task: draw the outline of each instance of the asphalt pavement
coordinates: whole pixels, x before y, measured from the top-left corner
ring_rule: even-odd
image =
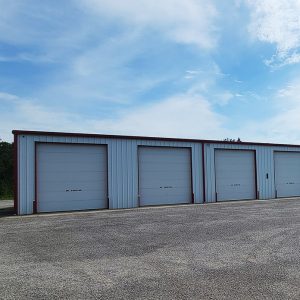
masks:
[[[198,205],[191,205],[73,213],[47,214],[21,217],[13,216],[0,218],[0,299],[174,299],[300,299],[300,199],[283,199],[281,200],[234,202]]]

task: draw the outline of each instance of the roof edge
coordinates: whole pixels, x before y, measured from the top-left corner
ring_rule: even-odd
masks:
[[[144,140],[153,140],[168,141],[187,142],[210,143],[242,145],[250,145],[273,146],[277,146],[296,147],[300,147],[300,145],[294,144],[274,143],[252,142],[235,142],[216,140],[201,139],[183,138],[176,138],[158,137],[150,136],[118,135],[106,134],[84,133],[57,132],[45,131],[41,131],[19,130],[12,130],[13,135],[27,135],[62,136],[92,137],[105,138],[125,139]]]

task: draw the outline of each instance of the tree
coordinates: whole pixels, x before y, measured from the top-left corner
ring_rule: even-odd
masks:
[[[12,199],[13,197],[13,144],[1,141],[0,142],[0,199]]]
[[[233,142],[242,142],[242,140],[238,137],[237,139],[225,138],[224,141]]]

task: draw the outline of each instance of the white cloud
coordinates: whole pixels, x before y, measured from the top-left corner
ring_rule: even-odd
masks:
[[[278,90],[274,95],[272,102],[273,110],[276,110],[272,117],[269,117],[262,121],[253,121],[246,124],[240,130],[239,134],[243,136],[243,132],[246,133],[249,139],[265,142],[266,141],[278,143],[276,142],[300,144],[300,94],[300,78],[285,87]]]
[[[18,62],[23,61],[33,63],[50,63],[54,62],[52,58],[45,56],[47,55],[34,55],[30,53],[21,53],[14,56],[0,55],[0,62]]]
[[[0,101],[7,101],[14,102],[20,99],[19,98],[19,97],[15,95],[9,93],[1,92],[0,93]]]
[[[191,138],[222,138],[228,134],[222,125],[226,122],[226,119],[213,111],[208,101],[202,97],[190,94],[184,94],[164,99],[159,102],[142,106],[129,110],[122,110],[113,117],[99,120],[88,116],[73,114],[49,107],[42,106],[29,99],[22,99],[14,95],[2,93],[0,98],[11,105],[9,112],[0,111],[0,137],[5,140],[12,141],[11,130],[15,129],[42,130],[54,131],[87,132],[118,134],[141,135],[174,137]],[[14,116],[13,120],[11,117],[12,113]]]
[[[207,50],[216,46],[217,38],[215,22],[218,14],[213,4],[203,0],[168,0],[159,2],[147,0],[110,1],[106,0],[75,0],[57,5],[53,5],[48,2],[29,0],[25,2],[20,0],[10,1],[0,0],[0,5],[6,8],[0,11],[0,41],[17,47],[19,52],[8,54],[0,49],[0,62],[26,61],[32,63],[55,63],[54,68],[40,77],[45,79],[41,84],[37,84],[29,95],[43,102],[62,102],[65,106],[85,101],[96,101],[120,103],[136,102],[140,101],[137,95],[146,93],[152,88],[167,81],[172,82],[180,79],[173,68],[174,64],[158,67],[164,63],[167,52],[164,44],[161,48],[160,42],[170,41],[187,45],[194,45]],[[152,58],[154,69],[132,66],[136,60],[148,63]],[[150,34],[151,40],[146,39]]]
[[[215,95],[214,100],[213,98],[213,102],[218,104],[222,106],[223,106],[227,105],[230,101],[231,100],[235,97],[234,96],[230,91],[223,91],[222,93]]]
[[[80,54],[74,55],[69,60],[69,62],[61,72],[45,87],[40,91],[36,91],[35,96],[41,99],[64,99],[65,103],[69,102],[73,104],[77,102],[88,101],[123,103],[129,102],[134,99],[134,95],[138,93],[142,90],[144,91],[152,87],[165,79],[166,74],[160,74],[155,77],[143,74],[143,70],[136,70],[140,73],[138,77],[128,66],[132,60],[138,57],[139,53],[144,50],[141,46],[137,48],[138,40],[138,36],[135,31],[125,34],[119,35],[117,39],[108,39],[85,49]]]
[[[25,61],[45,63],[53,62],[57,64],[50,74],[43,73],[44,82],[31,88],[31,99],[26,99],[10,94],[0,93],[0,136],[11,141],[10,130],[16,128],[25,129],[69,131],[207,138],[241,137],[245,139],[293,142],[300,142],[299,128],[300,102],[300,80],[278,91],[272,104],[276,103],[277,114],[263,121],[254,121],[247,124],[233,124],[236,129],[226,130],[229,120],[214,112],[211,104],[225,105],[237,96],[240,100],[250,96],[260,99],[256,93],[242,91],[241,94],[224,90],[218,84],[220,80],[241,83],[234,75],[226,74],[213,62],[211,56],[206,52],[216,47],[218,39],[218,30],[215,24],[219,17],[212,1],[198,0],[167,0],[163,1],[139,0],[116,1],[102,0],[76,0],[55,7],[48,2],[26,1],[0,1],[0,6],[7,8],[0,11],[0,42],[21,46],[20,53],[4,54],[0,55],[0,61]],[[271,65],[293,64],[300,61],[300,49],[299,1],[256,1],[247,1],[252,12],[250,30],[254,37],[262,41],[275,44],[277,52],[266,62]],[[184,58],[195,51],[203,56],[199,63],[197,56],[189,65],[185,59],[178,61],[167,52],[171,43],[159,45],[167,41],[199,47],[185,47]],[[175,86],[183,93],[161,99],[154,88],[163,85]],[[90,118],[87,112],[96,109],[108,117],[95,118],[95,111]],[[142,103],[147,97],[147,101],[160,100],[151,104]],[[161,67],[165,60],[171,62]],[[86,111],[80,111],[79,107],[85,107]],[[234,120],[234,114],[226,113]],[[222,108],[214,106],[221,112]],[[146,62],[148,69],[143,66]],[[67,16],[64,11],[70,12]]]
[[[265,61],[267,65],[276,66],[281,66],[300,62],[300,56],[299,52],[300,46],[300,0],[291,0],[287,1],[277,0],[248,0],[247,2],[251,10],[251,22],[249,28],[249,30],[253,37],[261,41],[270,43],[276,45],[276,53],[269,59]]]
[[[16,95],[0,92],[0,138],[7,141],[11,141],[12,139],[11,131],[14,129],[39,130],[63,130],[74,131],[76,128],[79,129],[82,117],[68,113],[53,109],[53,108],[44,106],[31,99],[27,99],[21,98]],[[6,109],[1,109],[4,105]]]
[[[199,75],[201,72],[202,74],[202,71],[194,70],[187,70],[185,71],[186,75],[183,77],[186,79],[193,79]]]
[[[18,61],[22,60],[34,62],[66,62],[74,54],[78,54],[89,45],[96,46],[106,40],[108,35],[115,30],[120,34],[124,31],[128,35],[134,32],[139,32],[141,36],[145,35],[145,31],[157,34],[177,43],[195,45],[203,49],[211,49],[216,46],[218,38],[216,24],[218,13],[213,4],[203,0],[166,0],[162,1],[142,0],[113,1],[107,0],[73,0],[66,3],[62,1],[56,6],[50,1],[20,0],[10,1],[0,0],[0,7],[5,8],[0,10],[0,42],[16,46],[25,46],[34,47],[34,53],[21,53],[14,55],[0,55],[0,61]],[[123,48],[124,53],[128,49]]]
[[[18,129],[60,131],[116,134],[157,136],[208,139],[223,139],[227,137],[241,137],[243,141],[249,141],[300,144],[300,79],[275,92],[272,104],[273,108],[276,112],[273,116],[260,120],[254,120],[240,124],[229,130],[228,125],[230,120],[223,115],[215,112],[209,102],[201,96],[189,93],[177,95],[164,99],[158,102],[131,109],[120,110],[113,117],[97,118],[82,114],[73,114],[62,110],[40,105],[33,100],[20,98],[15,95],[0,92],[0,108],[4,104],[11,107],[5,110],[0,109],[0,138],[8,141],[12,140],[11,129]],[[233,94],[229,92],[228,96],[229,98]]]
[[[224,136],[223,123],[227,121],[224,117],[214,112],[207,100],[200,96],[189,94],[184,94],[168,98],[160,102],[135,109],[132,111],[125,111],[116,119],[107,120],[94,122],[94,127],[101,131],[109,128],[112,133],[127,133],[141,135],[146,135],[195,138],[221,138]]]
[[[202,71],[196,70],[186,70],[186,73],[193,75],[196,75],[200,73]]]
[[[61,1],[55,5],[50,1],[46,1],[26,0],[28,1],[16,0],[12,1],[0,0],[0,40],[1,43],[13,46],[13,51],[19,50],[20,53],[5,54],[1,53],[5,48],[0,50],[0,61],[24,61],[36,63],[65,63],[75,53],[86,47],[86,43],[97,30],[97,26],[91,26],[88,16],[82,13],[74,3],[70,1],[67,2]]]
[[[90,12],[92,12],[106,18],[113,18],[125,22],[130,25],[143,29],[143,28],[153,30],[163,34],[170,39],[176,42],[186,44],[193,44],[205,49],[210,49],[215,47],[217,40],[217,30],[215,24],[215,20],[218,15],[216,9],[210,1],[210,3],[204,0],[166,0],[162,1],[142,0],[112,1],[110,0],[82,0],[78,2]]]
[[[238,83],[240,83],[238,84],[243,83],[243,81],[235,79],[234,82]]]

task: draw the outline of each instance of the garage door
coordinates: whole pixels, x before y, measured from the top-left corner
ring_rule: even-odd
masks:
[[[287,197],[300,196],[300,153],[292,152],[274,152],[275,172],[275,184],[277,197]]]
[[[191,172],[191,151],[187,148],[174,148],[152,147],[139,147],[139,188],[140,204],[141,206],[171,204],[188,203],[192,203]]]
[[[255,155],[254,151],[234,150],[215,150],[215,157],[216,185],[217,201],[233,200],[256,199],[255,160]]]
[[[107,208],[107,155],[106,146],[90,145],[51,144],[50,144],[38,144],[37,149],[37,212],[44,212],[80,210]]]

